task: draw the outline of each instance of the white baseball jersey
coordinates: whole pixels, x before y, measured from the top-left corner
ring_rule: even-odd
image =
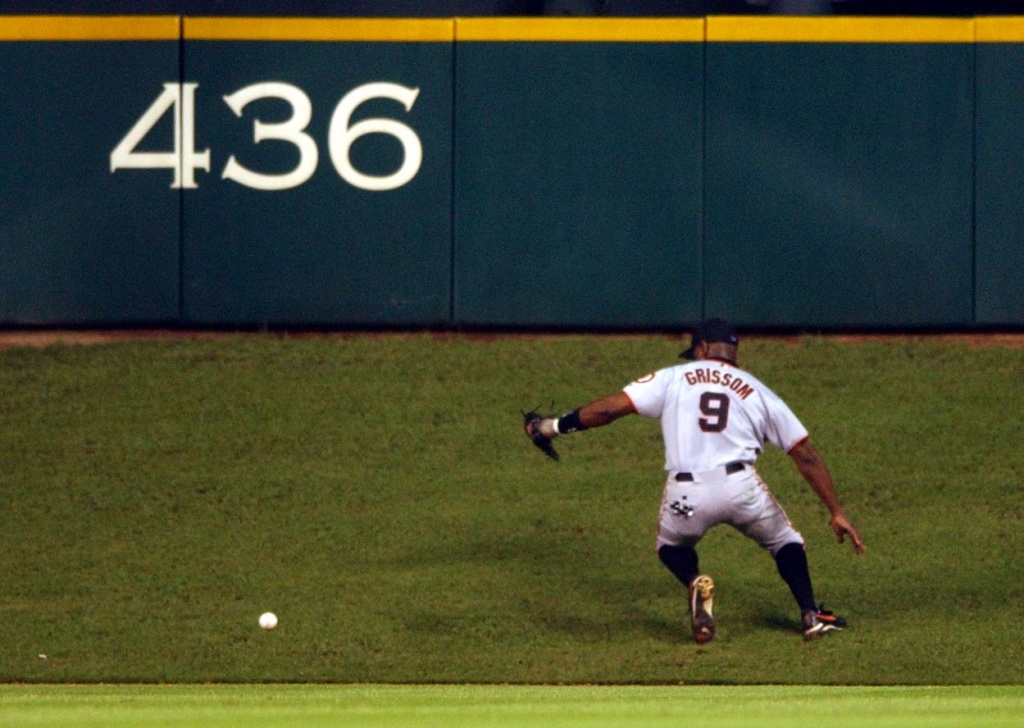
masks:
[[[666,452],[666,471],[709,471],[735,461],[753,463],[768,441],[787,453],[808,436],[807,430],[783,401],[760,381],[742,369],[719,360],[699,360],[657,371],[626,386],[623,390],[631,400],[638,414],[661,420]]]

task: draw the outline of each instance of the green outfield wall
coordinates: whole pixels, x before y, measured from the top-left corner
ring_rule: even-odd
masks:
[[[973,265],[974,23],[960,20],[811,19],[712,19],[708,19],[706,81],[705,298],[708,310],[723,311],[737,321],[750,324],[889,325],[959,326],[973,323]]]
[[[0,18],[0,199],[0,322],[37,324],[107,321],[173,321],[180,316],[181,197],[161,174],[110,174],[109,153],[140,114],[139,101],[154,95],[165,81],[179,81],[180,20],[175,17],[133,17],[98,21],[87,18]],[[169,125],[162,131],[169,140],[174,129]]]
[[[0,16],[0,133],[6,152],[0,166],[0,325],[118,324],[671,328],[714,314],[757,327],[959,327],[1024,326],[1024,18],[955,19],[834,17],[325,19],[263,18]]]
[[[977,104],[976,111],[976,230],[975,247],[976,282],[975,321],[984,324],[1018,324],[1024,321],[1024,18],[989,18],[977,20],[976,71]]]
[[[237,322],[284,324],[444,325],[451,316],[453,20],[369,21],[184,19],[183,78],[200,80],[194,108],[204,136],[196,143],[211,150],[211,173],[183,196],[183,318],[191,322],[226,324]],[[255,125],[264,125],[266,138],[254,143]]]

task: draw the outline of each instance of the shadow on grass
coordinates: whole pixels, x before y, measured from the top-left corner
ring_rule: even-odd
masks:
[[[776,612],[761,612],[756,619],[756,624],[769,630],[791,634],[800,630],[800,623],[796,618],[788,616],[783,616]]]

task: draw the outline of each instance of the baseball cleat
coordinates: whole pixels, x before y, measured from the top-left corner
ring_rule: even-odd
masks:
[[[803,636],[805,641],[812,641],[830,632],[841,630],[847,626],[846,620],[819,606],[817,609],[804,611],[802,617]]]
[[[711,641],[715,635],[715,624],[713,616],[713,605],[714,583],[711,577],[707,575],[698,575],[689,586],[691,621],[692,632],[695,640],[698,644],[703,644]]]

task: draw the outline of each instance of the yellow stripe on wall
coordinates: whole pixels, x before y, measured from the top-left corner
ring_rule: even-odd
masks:
[[[121,41],[178,40],[180,36],[180,16],[0,16],[0,41]]]
[[[1024,42],[1024,17],[985,17],[976,19],[976,42]]]
[[[454,38],[454,20],[450,19],[310,18],[244,18],[184,17],[184,36],[186,40],[269,41],[355,41],[378,42],[452,42]]]
[[[796,42],[819,43],[973,43],[975,35],[975,21],[971,19],[877,17],[833,16],[826,17],[768,16],[712,16],[707,19],[707,41],[712,42]]]
[[[486,18],[456,18],[456,41],[618,42],[702,42],[704,38],[704,18],[533,18],[490,17]]]
[[[181,36],[183,21],[186,40],[425,42],[480,41],[565,42],[687,42],[733,42],[889,43],[1024,43],[1024,16],[981,17],[977,19],[837,16],[821,17],[776,16],[713,16],[706,18],[535,18],[528,17],[432,18],[255,18],[222,17],[25,15],[0,17],[0,41],[90,41],[175,40]]]

